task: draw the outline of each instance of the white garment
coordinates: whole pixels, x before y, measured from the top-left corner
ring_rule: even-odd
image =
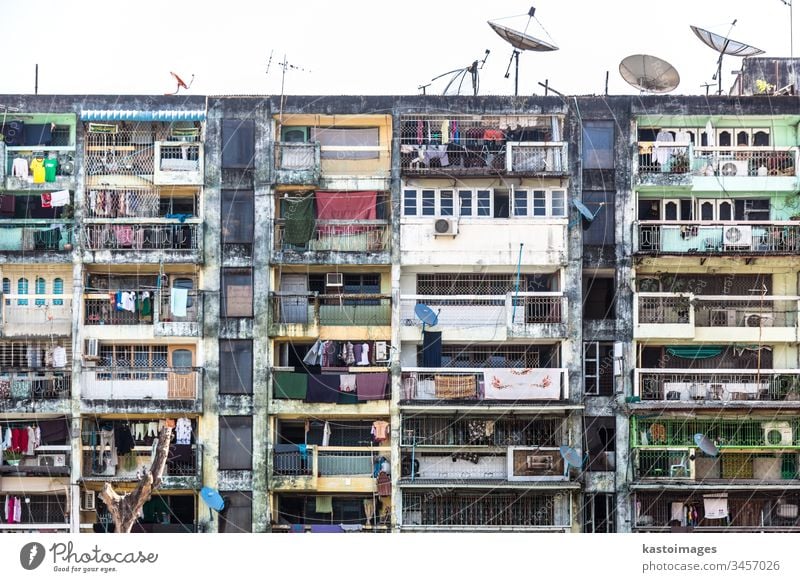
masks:
[[[341,374],[340,377],[340,392],[356,392],[356,374]]]
[[[53,367],[57,368],[61,368],[65,367],[66,363],[66,348],[59,346],[53,347],[52,355],[53,363]]]
[[[703,496],[705,519],[720,519],[727,518],[729,514],[728,505],[728,499],[727,494],[719,497]]]
[[[24,158],[15,158],[12,164],[12,176],[15,177],[26,179],[29,177],[29,170],[27,160]]]
[[[170,304],[170,309],[173,316],[181,317],[185,317],[186,313],[188,296],[188,290],[174,287],[171,289]]]
[[[661,165],[665,164],[672,154],[673,148],[659,147],[659,142],[663,143],[666,142],[675,142],[672,134],[663,130],[660,130],[656,137],[656,143],[653,148],[657,162]]]
[[[325,421],[321,446],[329,446],[329,444],[331,433],[330,425],[328,421]]]
[[[136,294],[133,292],[122,292],[121,294],[122,306],[123,311],[135,312],[135,300]]]
[[[64,206],[70,203],[70,198],[68,190],[63,190],[59,191],[51,192],[51,207],[59,207]]]
[[[6,428],[2,442],[0,446],[3,450],[11,448],[12,442],[12,432],[11,428]]]
[[[186,445],[191,444],[191,437],[192,433],[191,422],[188,418],[178,418],[176,422],[176,426],[175,430],[176,434],[176,444]]]
[[[361,358],[357,365],[370,365],[369,356],[369,343],[363,343],[362,345]]]
[[[681,525],[685,525],[686,519],[686,511],[683,502],[671,502],[671,520],[675,520],[680,521]]]

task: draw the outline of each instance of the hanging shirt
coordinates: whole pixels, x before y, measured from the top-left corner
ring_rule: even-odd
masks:
[[[145,291],[141,293],[140,299],[140,314],[143,316],[150,316],[152,312],[151,299],[151,295],[149,291]]]
[[[176,424],[175,430],[176,434],[176,444],[180,444],[187,445],[191,444],[191,438],[192,434],[191,421],[187,418],[178,418]]]
[[[29,176],[28,163],[25,158],[15,158],[12,165],[12,176],[17,177],[23,179],[27,179]]]
[[[385,440],[389,437],[390,426],[388,422],[384,421],[375,421],[372,425],[371,433],[373,438],[376,442],[381,442]]]
[[[44,160],[43,165],[45,173],[45,182],[56,182],[56,172],[58,165],[57,159],[53,158],[48,158]]]
[[[133,292],[122,292],[122,306],[123,310],[130,312],[135,312],[135,302],[136,294]]]
[[[31,426],[27,426],[25,430],[27,434],[27,442],[24,454],[28,456],[33,456],[35,453],[35,447],[37,446],[35,429]]]
[[[31,172],[33,176],[33,183],[45,183],[45,175],[44,158],[35,158],[31,161],[30,168]]]
[[[362,349],[361,358],[357,365],[361,365],[368,366],[370,363],[369,356],[369,352],[370,348],[368,343],[362,343]]]
[[[41,207],[44,208],[52,208],[52,198],[50,193],[42,193],[41,196]]]

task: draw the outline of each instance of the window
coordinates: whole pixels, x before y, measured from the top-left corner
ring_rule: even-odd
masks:
[[[705,221],[730,221],[734,220],[734,204],[733,200],[727,199],[702,199],[697,201],[698,207],[698,215],[700,220]]]
[[[528,216],[528,210],[529,206],[528,201],[528,192],[524,190],[516,190],[515,188],[513,199],[514,216],[521,217]]]
[[[244,269],[222,268],[222,290],[221,313],[222,317],[253,317],[253,278],[252,269]]]
[[[613,394],[614,376],[613,343],[584,342],[584,394],[591,395],[609,396]]]
[[[225,508],[219,514],[219,533],[252,533],[252,492],[248,491],[221,491],[220,494],[223,498],[225,502]]]
[[[404,190],[404,205],[403,216],[417,216],[417,190]]]
[[[167,366],[167,360],[168,350],[166,345],[101,345],[99,353],[101,367],[119,367],[158,368],[163,368]]]
[[[612,121],[586,121],[583,123],[582,140],[582,160],[584,169],[613,169],[614,165],[614,154],[613,150],[614,134],[614,126]]]
[[[321,150],[320,155],[321,159],[344,160],[355,160],[378,159],[380,154],[380,128],[349,128],[337,127],[335,128],[312,128],[312,141],[320,142]],[[347,147],[353,147],[352,151]]]
[[[222,190],[222,244],[239,243],[252,244],[254,236],[254,198],[253,191],[245,190]]]
[[[436,208],[435,199],[435,190],[422,190],[422,216],[434,216]]]
[[[587,471],[615,471],[615,418],[608,416],[585,416],[584,421],[584,433],[586,441],[586,449],[589,455]]]
[[[253,167],[255,147],[255,123],[251,120],[225,119],[222,123],[222,138],[223,142],[222,153],[222,168],[229,169],[244,169]]]
[[[42,295],[46,294],[46,284],[45,279],[41,277],[37,277],[35,280],[35,295]],[[42,306],[46,303],[44,299],[35,299],[35,305]]]
[[[20,295],[27,295],[29,290],[29,284],[28,279],[24,278],[19,278],[17,286],[17,293]],[[22,306],[23,305],[28,305],[28,299],[18,299],[18,305]]]
[[[566,217],[565,204],[566,191],[562,190],[523,190],[515,189],[513,198],[514,208],[513,216],[518,217]]]
[[[219,384],[219,394],[252,394],[253,340],[224,340],[220,339]]]
[[[488,217],[492,216],[492,195],[491,191],[485,190],[479,190],[477,193],[477,216]]]
[[[3,278],[2,281],[2,290],[3,294],[11,294],[11,280],[8,278]],[[8,305],[10,304],[10,300],[6,299],[4,304]]]
[[[460,190],[459,192],[460,210],[460,216],[464,216],[468,217],[473,215],[472,207],[472,192]]]
[[[440,203],[440,207],[439,216],[454,216],[453,190],[442,190],[439,197]]]
[[[53,295],[63,295],[64,289],[63,278],[55,278],[53,282]],[[57,299],[53,301],[53,305],[63,305],[63,299]]]
[[[614,192],[583,191],[583,202],[595,217],[587,228],[583,232],[583,244],[591,246],[613,246],[615,242],[615,196]]]
[[[219,416],[219,470],[252,470],[252,416]]]
[[[615,512],[616,504],[614,494],[587,494],[584,498],[585,502],[584,509],[584,533],[613,533],[616,531],[615,526]]]
[[[583,317],[587,320],[594,320],[611,319],[615,317],[615,282],[613,276],[605,277],[585,277],[583,284],[583,294],[584,298],[583,311]]]
[[[450,344],[444,343],[442,347],[442,367],[449,368],[555,368],[559,367],[559,350],[557,346],[551,345],[529,345],[523,346],[503,344],[499,345],[483,344]],[[422,366],[422,346],[418,348],[418,363]]]

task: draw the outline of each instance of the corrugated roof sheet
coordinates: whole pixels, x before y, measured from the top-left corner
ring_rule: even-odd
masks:
[[[195,121],[205,121],[206,115],[205,110],[172,110],[167,109],[163,110],[87,110],[81,112],[81,121],[131,121],[154,122]]]

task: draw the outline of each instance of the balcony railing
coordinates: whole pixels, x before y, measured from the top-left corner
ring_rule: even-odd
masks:
[[[480,139],[473,144],[461,144],[453,143],[437,145],[401,145],[401,167],[405,173],[434,174],[482,174],[487,172],[498,173],[531,174],[562,174],[568,171],[566,142],[503,142]]]
[[[0,529],[11,529],[34,525],[53,526],[62,529],[68,529],[70,510],[68,500],[64,495],[38,495],[27,492],[19,495],[9,494],[8,497],[19,500],[21,507],[19,514],[19,520],[13,519],[13,516],[6,517],[6,511],[2,512],[0,524]],[[5,494],[2,501],[6,502]]]
[[[462,447],[466,446],[483,447],[530,446],[549,447],[558,447],[565,444],[565,425],[562,417],[549,417],[509,418],[505,416],[489,419],[479,417],[459,418],[432,415],[428,416],[413,415],[403,419],[401,438],[401,446],[414,447]]]
[[[293,445],[276,445],[273,455],[273,471],[276,476],[306,476],[329,477],[347,476],[372,477],[374,473],[375,464],[378,457],[389,457],[390,448],[382,448],[366,449],[359,447],[338,447],[310,445],[301,449]]]
[[[202,332],[202,325],[204,309],[204,295],[202,291],[188,290],[186,303],[185,314],[176,314],[176,309],[173,309],[171,292],[163,291],[156,294],[156,300],[154,304],[153,322],[154,326],[154,334],[158,336],[200,336]]]
[[[155,146],[155,156],[156,162],[154,170],[154,184],[195,185],[202,185],[204,177],[204,148],[201,142],[173,141],[156,141]]]
[[[154,218],[169,218],[162,211],[162,202],[161,189],[154,187],[134,187],[125,188],[120,187],[116,188],[91,189],[87,190],[84,199],[84,218],[99,219]],[[197,196],[193,196],[193,208],[198,206]],[[188,197],[182,197],[181,200],[192,200]]]
[[[391,232],[389,222],[385,220],[317,220],[310,240],[304,244],[293,244],[286,241],[286,224],[284,220],[277,220],[275,224],[275,250],[302,252],[312,251],[353,252],[379,252],[388,250],[390,243]]]
[[[697,404],[710,403],[761,401],[767,402],[786,401],[800,401],[800,374],[795,370],[727,370],[721,369],[693,371],[674,369],[635,369],[634,374],[634,395],[647,402],[693,402]]]
[[[788,221],[758,222],[752,221],[723,223],[711,221],[682,221],[678,222],[656,221],[642,221],[634,223],[636,248],[635,252],[643,254],[664,254],[697,255],[707,254],[726,255],[790,255],[800,252],[800,223]]]
[[[794,328],[797,324],[800,296],[709,296],[673,293],[638,293],[638,324],[688,324],[697,327],[734,328],[785,327]]]
[[[442,403],[457,401],[482,401],[487,404],[513,401],[518,403],[528,401],[558,401],[567,399],[567,370],[563,368],[488,368],[484,369],[460,368],[404,368],[402,374],[401,401],[438,401]]]
[[[295,294],[280,292],[271,295],[273,325],[291,324],[296,325],[351,326],[386,326],[390,324],[390,295],[363,294],[319,295],[315,293]]]
[[[22,400],[65,400],[70,398],[71,390],[71,376],[69,371],[62,372],[48,371],[16,371],[0,370],[0,407],[4,403]]]
[[[71,335],[72,327],[72,295],[44,294],[5,294],[0,294],[0,301],[2,312],[2,330],[4,336],[51,335]]]
[[[632,500],[633,508],[633,528],[639,530],[667,530],[673,525],[680,527],[691,527],[696,530],[721,531],[775,531],[800,529],[800,520],[797,509],[800,505],[800,495],[793,493],[770,494],[765,492],[737,492],[719,493],[710,491],[706,493],[668,492],[649,493],[637,492]],[[719,499],[714,506],[727,508],[727,517],[719,519],[706,518],[705,507],[706,499]],[[693,519],[687,518],[690,513]]]
[[[197,251],[200,247],[201,225],[197,219],[189,219],[185,223],[177,224],[168,224],[158,223],[142,224],[141,222],[90,224],[83,225],[82,231],[85,248],[92,251],[99,250],[124,251],[137,250],[170,250],[186,252]]]
[[[68,251],[72,249],[72,226],[71,221],[33,221],[15,220],[11,222],[3,222],[0,226],[0,251]]]
[[[118,458],[116,466],[110,461],[111,457],[107,449],[104,454],[99,448],[84,447],[82,475],[84,479],[97,480],[138,481],[138,475],[150,468],[152,461],[152,447],[136,446],[132,452],[133,456],[133,461],[124,462],[123,458]],[[195,446],[187,445],[178,445],[192,448],[187,454],[175,454],[175,449],[171,447],[164,474],[164,486],[169,486],[170,478],[193,478],[198,476],[200,472],[200,455]]]
[[[733,177],[778,176],[797,176],[798,148],[794,147],[704,146],[695,146],[682,142],[639,142],[638,164],[640,176],[648,174],[692,174],[696,176],[707,176],[727,178]]]
[[[150,310],[147,315],[142,315],[142,290],[135,290],[137,302],[133,311],[118,309],[114,292],[102,293],[89,293],[84,295],[84,325],[154,325],[156,335],[198,335],[202,311],[202,292],[187,289],[187,301],[184,315],[175,315],[172,308],[170,292],[149,291]]]
[[[403,491],[403,527],[426,526],[454,527],[465,526],[490,529],[504,527],[526,529],[549,528],[570,528],[569,497],[564,496],[522,493],[492,493],[481,492],[457,494],[445,491],[437,491],[413,493]]]
[[[310,172],[319,174],[320,168],[320,144],[317,142],[299,143],[291,142],[275,142],[275,163],[276,169],[280,171],[297,172]]]
[[[768,483],[777,483],[798,479],[797,454],[752,454],[748,452],[725,452],[716,457],[705,456],[697,448],[688,448],[639,449],[634,451],[634,461],[635,479],[646,481],[684,481],[711,484],[731,483],[761,485]]]
[[[671,418],[646,418],[632,417],[631,438],[632,447],[656,448],[671,447],[696,447],[694,436],[700,433],[714,441],[721,450],[741,448],[751,449],[778,450],[785,449],[794,450],[800,448],[800,420],[793,418],[765,419],[761,420],[743,419],[720,419],[716,420],[692,418],[681,419]]]
[[[84,295],[84,325],[152,325],[152,312],[148,315],[142,315],[140,310],[130,311],[117,309],[113,291],[109,293],[93,293]],[[135,291],[137,298],[141,296],[141,291]]]
[[[89,400],[196,400],[201,392],[202,368],[174,368],[162,367],[158,368],[120,367],[85,367],[81,373],[81,399]]]
[[[69,476],[71,468],[69,445],[38,446],[33,456],[24,455],[16,465],[8,464],[8,459],[0,467],[0,475],[7,475],[39,477],[54,477]]]
[[[677,142],[639,142],[638,165],[640,175],[656,173],[669,174],[686,174],[690,172],[691,168],[690,162],[691,158],[692,144]]]

